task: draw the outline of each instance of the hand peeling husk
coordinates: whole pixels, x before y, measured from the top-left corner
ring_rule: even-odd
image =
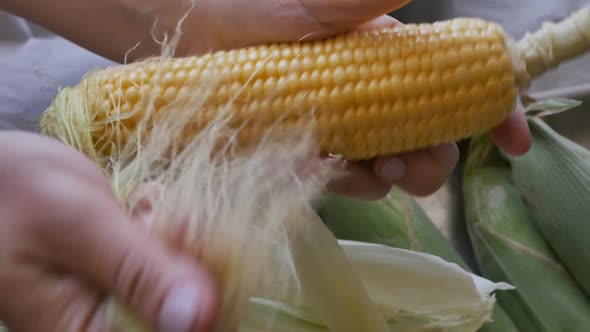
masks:
[[[483,276],[492,280],[509,282],[516,287],[515,291],[498,293],[498,302],[521,331],[551,332],[584,331],[590,324],[590,300],[560,260],[546,240],[538,226],[539,220],[534,217],[514,182],[511,165],[488,136],[481,136],[471,142],[463,179],[463,192],[468,233],[479,269]],[[548,111],[552,108],[563,109],[563,103],[547,101]],[[546,165],[542,161],[536,160],[535,165]],[[544,183],[546,179],[537,177],[537,181]]]

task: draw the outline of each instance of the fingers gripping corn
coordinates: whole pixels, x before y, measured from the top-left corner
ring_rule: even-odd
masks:
[[[486,131],[497,125],[513,111],[519,88],[527,86],[532,78],[568,59],[589,50],[590,38],[583,32],[590,29],[590,8],[585,8],[559,24],[548,26],[514,44],[498,24],[479,19],[461,18],[429,24],[410,25],[376,31],[354,32],[322,40],[264,45],[191,57],[152,59],[89,73],[78,86],[62,90],[41,121],[44,132],[72,143],[92,155],[108,155],[139,128],[147,129],[151,121],[181,105],[195,109],[187,136],[193,136],[223,111],[231,118],[230,125],[240,129],[236,142],[244,146],[253,146],[273,128],[278,132],[313,129],[321,152],[340,155],[349,160],[366,159],[381,155],[393,154],[458,140]]]

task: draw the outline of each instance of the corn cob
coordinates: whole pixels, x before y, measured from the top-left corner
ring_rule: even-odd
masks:
[[[152,59],[89,73],[77,87],[63,89],[44,114],[41,125],[44,133],[62,139],[95,158],[115,153],[139,128],[149,132],[150,124],[179,108],[193,108],[186,134],[188,140],[222,114],[229,116],[228,124],[240,130],[235,141],[241,147],[254,146],[272,130],[277,133],[313,130],[322,153],[339,155],[349,160],[365,159],[424,148],[442,143],[456,141],[491,129],[502,121],[513,111],[519,88],[526,88],[532,79],[549,69],[588,50],[590,43],[586,31],[590,30],[590,7],[586,7],[559,24],[549,25],[515,43],[498,24],[475,18],[460,18],[433,23],[415,24],[375,31],[352,32],[321,40],[263,45],[190,57]]]
[[[324,222],[337,238],[345,240],[361,241],[421,252],[437,256],[447,261],[458,265],[469,272],[469,267],[420,206],[412,197],[395,188],[385,198],[375,201],[365,201],[333,194],[329,194],[318,203],[317,209],[318,213]],[[492,317],[492,321],[485,324],[477,331],[481,332],[515,332],[519,331],[497,302]]]
[[[494,281],[508,282],[516,287],[515,291],[498,293],[497,297],[500,304],[521,331],[549,332],[586,331],[590,325],[590,300],[568,272],[545,240],[529,210],[526,206],[512,178],[510,165],[500,154],[489,137],[484,136],[471,142],[463,184],[463,189],[467,227],[478,265],[484,276]],[[536,178],[542,185],[545,179]],[[543,164],[542,160],[535,161]]]

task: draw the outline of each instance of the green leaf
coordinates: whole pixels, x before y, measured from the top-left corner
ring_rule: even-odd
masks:
[[[577,107],[581,105],[582,101],[572,99],[564,98],[551,98],[544,100],[536,101],[531,103],[526,106],[525,111],[528,115],[535,117],[541,117],[548,116],[560,113]]]
[[[569,273],[544,237],[531,212],[525,204],[519,191],[512,178],[510,163],[499,163],[499,153],[496,148],[493,153],[473,153],[469,155],[470,163],[473,167],[466,173],[463,183],[465,210],[468,232],[478,265],[484,276],[490,280],[507,282],[515,286],[517,290],[510,292],[502,292],[497,295],[500,304],[521,331],[553,332],[584,331],[590,324],[590,302],[583,290]],[[471,143],[470,151],[488,150],[491,139]],[[538,177],[537,181],[541,186],[546,179]],[[542,161],[538,161],[541,168]]]

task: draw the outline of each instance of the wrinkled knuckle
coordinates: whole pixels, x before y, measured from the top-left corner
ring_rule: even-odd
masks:
[[[141,262],[139,255],[139,253],[133,250],[129,249],[120,257],[118,263],[116,264],[113,276],[115,287],[119,292],[119,296],[123,298],[126,302],[132,303],[136,303],[141,296],[141,287],[148,274],[146,265],[137,262]]]
[[[150,260],[145,258],[142,250],[128,249],[120,258],[114,269],[113,276],[114,287],[119,298],[136,309],[141,316],[148,317],[150,313],[156,312],[159,304],[159,300],[169,286],[165,284],[164,280],[157,279],[161,276],[162,271],[158,271],[156,264]]]

